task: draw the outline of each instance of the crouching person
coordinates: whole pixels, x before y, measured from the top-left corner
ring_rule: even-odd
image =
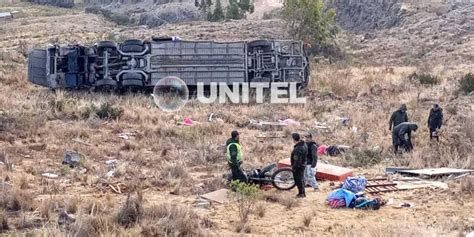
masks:
[[[406,152],[410,152],[413,148],[413,145],[411,139],[412,133],[416,132],[416,131],[418,127],[415,123],[405,122],[404,122],[394,127],[392,131],[392,141],[395,153],[398,153],[399,149],[399,148],[403,148]]]
[[[320,190],[319,189],[318,184],[316,180],[316,176],[317,154],[317,145],[313,140],[312,135],[311,133],[307,133],[304,135],[306,144],[308,151],[304,177],[305,181],[305,184],[310,186],[316,191]]]

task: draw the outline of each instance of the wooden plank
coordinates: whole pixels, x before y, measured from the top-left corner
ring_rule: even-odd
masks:
[[[408,170],[400,170],[396,172],[401,173],[403,173],[421,175],[425,175],[429,176],[440,175],[459,174],[468,173],[474,172],[474,170],[461,169],[443,168],[434,168],[432,169],[428,169]]]
[[[219,190],[202,195],[200,196],[203,198],[212,201],[222,204],[228,202],[228,189],[219,189]]]

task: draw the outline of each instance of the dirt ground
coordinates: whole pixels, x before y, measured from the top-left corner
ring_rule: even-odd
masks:
[[[174,115],[156,109],[148,95],[123,95],[60,91],[54,92],[31,85],[26,78],[26,53],[33,47],[43,47],[48,43],[90,43],[103,39],[120,39],[126,37],[148,38],[154,35],[178,35],[185,39],[245,40],[261,38],[287,38],[278,20],[250,20],[215,23],[202,22],[170,25],[155,29],[122,27],[76,9],[69,10],[23,4],[11,5],[2,4],[0,10],[22,10],[24,16],[0,23],[0,157],[4,161],[0,171],[2,194],[0,217],[7,220],[0,231],[9,234],[21,233],[46,234],[52,236],[128,236],[147,235],[147,219],[127,228],[116,223],[114,218],[126,201],[128,190],[138,186],[143,192],[145,208],[161,204],[176,205],[198,214],[207,224],[199,227],[204,235],[237,235],[238,214],[235,204],[215,204],[208,208],[194,207],[198,195],[224,187],[221,176],[227,169],[222,148],[231,131],[239,129],[245,153],[245,169],[251,169],[288,157],[292,146],[290,138],[260,139],[256,135],[272,133],[254,128],[247,123],[251,119],[269,121],[290,118],[300,121],[302,126],[282,129],[281,134],[311,130],[315,133],[317,142],[324,144],[346,144],[358,149],[378,151],[380,162],[361,165],[343,157],[319,157],[332,164],[353,167],[354,174],[372,178],[385,176],[384,167],[392,166],[474,168],[473,145],[473,96],[458,92],[458,80],[473,69],[473,61],[466,60],[453,63],[433,63],[428,60],[406,65],[393,62],[389,66],[356,63],[319,64],[313,68],[310,87],[304,93],[310,103],[303,105],[227,105],[217,104],[205,105],[192,101]],[[322,191],[314,192],[308,188],[306,199],[292,202],[295,192],[264,191],[262,195],[278,197],[276,202],[259,200],[257,204],[265,207],[263,218],[253,213],[248,224],[250,235],[380,236],[462,236],[474,229],[474,196],[471,188],[462,188],[464,179],[450,182],[447,190],[428,188],[382,194],[383,199],[394,199],[395,204],[384,206],[377,212],[347,209],[333,210],[324,203],[335,184],[327,181],[320,182]],[[414,137],[415,152],[394,157],[390,151],[390,134],[387,127],[389,114],[401,104],[408,104],[410,119],[422,125]],[[426,117],[433,102],[439,102],[445,109],[446,126],[439,145],[431,144],[427,138]],[[122,116],[107,120],[82,115],[92,106],[108,103],[123,110]],[[368,47],[363,41],[357,45],[367,51],[348,49],[348,53],[365,61],[377,60],[384,55],[378,51],[377,41],[373,40]],[[432,86],[419,85],[407,79],[410,73],[421,70],[442,78],[439,84]],[[83,168],[67,169],[61,163],[66,150],[75,150],[86,156]],[[58,217],[62,210],[74,210],[77,220],[71,228],[58,226]],[[112,177],[104,177],[108,171],[105,160],[118,159],[118,164]],[[357,133],[338,125],[338,116],[351,118],[350,127],[357,127]],[[314,129],[314,121],[327,123],[335,129],[328,133]],[[202,123],[191,127],[175,125],[187,117]],[[60,175],[58,179],[47,179],[40,176],[47,171]],[[172,227],[178,230],[198,231],[182,223]],[[413,204],[414,208],[400,209],[395,207],[404,201]],[[216,123],[206,123],[209,113],[215,113]],[[134,134],[129,140],[117,136],[125,132]],[[303,224],[305,216],[312,216],[308,227]],[[473,45],[471,32],[465,39],[468,45]],[[20,208],[13,208],[9,199],[14,199]],[[472,58],[474,52],[468,50],[463,53]],[[400,41],[395,49],[404,47]],[[155,221],[151,226],[165,224]],[[181,223],[171,218],[170,223]],[[6,164],[14,164],[11,170]]]

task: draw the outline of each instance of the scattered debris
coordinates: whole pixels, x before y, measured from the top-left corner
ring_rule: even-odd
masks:
[[[70,168],[74,168],[80,166],[84,163],[85,159],[85,156],[77,152],[73,151],[67,151],[62,162],[63,165],[69,165]]]
[[[34,144],[28,145],[28,148],[32,150],[39,151],[45,150],[46,148],[46,144],[44,143],[38,143]]]
[[[362,191],[365,189],[368,182],[367,179],[361,176],[357,176],[359,177],[347,177],[344,182],[342,186],[342,188],[350,191],[354,193],[357,193]]]
[[[299,126],[300,124],[300,123],[292,119],[287,119],[283,120],[279,120],[279,123],[284,126]]]
[[[339,117],[338,119],[343,126],[349,126],[350,119],[346,117]]]
[[[207,200],[203,198],[199,198],[193,203],[194,207],[209,209],[211,206],[211,201]]]
[[[214,114],[215,113],[211,113],[208,118],[208,122],[214,122],[213,118]]]
[[[330,131],[331,129],[326,123],[322,123],[315,121],[314,124],[315,122],[314,128],[324,130]]]
[[[411,208],[415,206],[409,203],[405,202],[403,203],[402,203],[397,207],[402,208]]]
[[[13,14],[10,12],[0,12],[0,21],[3,20],[8,20],[13,18]]]
[[[385,167],[385,172],[390,174],[394,174],[398,172],[397,171],[405,170],[409,170],[412,168],[396,167],[387,167],[386,169]]]
[[[201,195],[200,197],[211,201],[214,202],[221,204],[227,203],[229,201],[228,194],[229,189],[219,189],[219,190]]]
[[[74,214],[68,214],[67,212],[63,211],[62,211],[59,216],[58,219],[58,225],[62,226],[63,225],[69,225],[75,222],[76,218]]]
[[[405,181],[395,181],[396,184],[397,182],[397,188],[400,190],[407,190],[425,188],[435,188],[444,189],[444,190],[448,189],[448,184],[446,183],[436,181],[420,180],[409,180]]]
[[[198,122],[194,121],[190,118],[185,118],[183,122],[178,122],[177,124],[179,125],[192,126]]]
[[[109,178],[113,177],[113,176],[115,172],[115,170],[111,170],[109,171],[105,174],[106,179],[107,178]]]
[[[443,168],[434,168],[432,169],[419,169],[413,170],[407,169],[397,170],[394,172],[405,174],[421,175],[430,176],[439,176],[455,174],[463,174],[470,173],[474,172],[474,170],[461,169]]]
[[[400,189],[397,187],[397,183],[391,182],[389,181],[385,178],[380,178],[378,179],[369,179],[366,186],[365,190],[367,193],[374,194],[384,192],[388,192],[397,191]]]
[[[122,192],[120,188],[120,183],[119,183],[116,185],[116,189],[112,184],[108,184],[109,187],[115,192],[119,194],[122,194]]]
[[[257,138],[284,138],[286,137],[285,134],[281,133],[272,133],[268,134],[260,134],[255,137]]]
[[[109,160],[105,161],[105,163],[109,169],[109,170],[114,168],[118,165],[118,161],[115,159],[111,160]]]
[[[347,168],[337,166],[328,164],[325,164],[321,162],[318,162],[316,168],[317,172],[316,173],[316,178],[319,180],[339,181],[343,181],[348,177],[354,176],[353,175],[352,170]],[[279,161],[277,166],[278,168],[291,167],[290,163],[290,159],[288,158],[289,159],[284,159]]]
[[[86,142],[79,138],[73,138],[72,141],[82,144],[88,146],[92,146],[92,144]]]
[[[51,173],[44,173],[43,172],[42,177],[53,179],[55,179],[59,177],[58,175]]]
[[[378,210],[384,203],[382,199],[378,198],[370,199],[364,196],[364,194],[356,194],[350,191],[343,188],[339,188],[330,193],[327,199],[327,203],[330,207],[335,208],[352,208],[370,210]]]
[[[125,132],[118,134],[118,137],[124,139],[124,140],[128,140],[132,137],[136,136],[136,134],[134,133]]]

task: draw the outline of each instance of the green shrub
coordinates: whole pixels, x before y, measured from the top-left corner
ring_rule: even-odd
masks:
[[[362,149],[364,150],[353,150],[349,152],[344,154],[344,157],[349,166],[356,167],[366,167],[371,165],[378,164],[382,159],[382,155],[380,151],[376,150],[366,149]]]
[[[436,85],[440,83],[440,79],[437,77],[429,74],[423,73],[419,73],[414,72],[409,76],[409,80],[420,83],[422,85]]]
[[[460,84],[460,89],[464,92],[469,93],[474,91],[474,74],[472,73],[468,73],[461,79]]]
[[[253,211],[255,204],[257,200],[261,195],[261,191],[257,185],[248,183],[241,182],[237,180],[235,180],[230,183],[230,187],[232,191],[230,191],[229,195],[232,199],[236,200],[237,206],[239,211],[240,223],[247,223],[249,215]]]
[[[113,106],[109,103],[105,103],[98,106],[92,104],[83,111],[82,116],[84,118],[88,118],[92,116],[96,116],[101,119],[108,120],[114,120],[120,118],[123,114],[124,110],[122,108]]]
[[[324,45],[328,40],[334,36],[335,31],[331,30],[334,28],[334,21],[336,14],[335,9],[326,8],[325,1],[321,0],[295,1],[296,0],[283,0],[282,18],[286,23],[292,36],[297,39],[308,42],[314,45]]]

